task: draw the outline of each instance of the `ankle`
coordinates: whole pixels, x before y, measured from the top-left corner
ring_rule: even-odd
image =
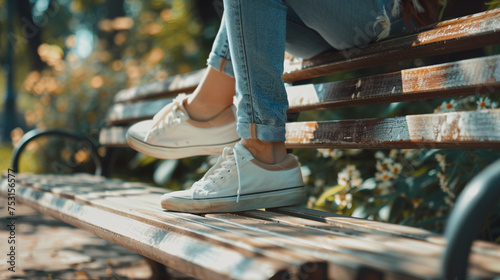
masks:
[[[197,101],[195,98],[189,97],[183,104],[185,110],[191,119],[198,121],[207,121],[212,119],[228,107],[231,106],[226,104],[214,104],[203,102]]]
[[[272,142],[262,141],[258,139],[248,139],[242,138],[240,142],[256,159],[265,163],[270,164],[276,164],[282,162],[286,158],[287,154],[284,142]]]

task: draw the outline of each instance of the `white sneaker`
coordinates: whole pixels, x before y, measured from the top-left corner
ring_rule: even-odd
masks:
[[[153,157],[164,159],[173,159],[182,158],[200,155],[216,155],[221,153],[226,146],[234,146],[239,140],[236,130],[236,118],[235,113],[236,109],[233,104],[220,113],[209,121],[196,121],[191,119],[184,108],[183,103],[188,96],[181,94],[156,114],[153,119],[139,122],[130,127],[126,136],[129,146],[140,152]]]
[[[165,194],[161,199],[161,204],[164,209],[194,213],[231,212],[287,206],[297,204],[304,203],[306,198],[305,190],[299,165],[295,157],[290,154],[280,163],[272,165],[256,160],[249,151],[238,143],[234,148],[226,147],[215,165],[198,181],[189,190],[178,191]]]

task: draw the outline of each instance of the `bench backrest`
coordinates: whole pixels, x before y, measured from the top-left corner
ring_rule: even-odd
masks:
[[[346,71],[368,68],[425,57],[454,53],[500,43],[500,9],[498,9],[444,22],[424,28],[415,33],[401,36],[350,50],[326,53],[307,60],[288,60],[283,80],[291,84],[303,83],[298,85],[287,87],[291,113],[313,110],[419,100],[444,97],[469,95],[492,92],[500,88],[500,55],[483,56],[436,65],[420,67],[351,79],[322,83],[304,83],[308,79]],[[500,148],[500,110],[482,110],[478,111],[409,115],[401,117],[350,120],[295,122],[287,124],[287,146],[291,148],[314,147],[343,148]],[[162,82],[153,83],[121,91],[116,95],[114,105],[110,108],[105,127],[101,132],[100,141],[103,146],[126,146],[125,133],[129,125],[137,121],[150,118],[180,92],[191,93],[202,78],[204,69],[189,74],[173,76]]]

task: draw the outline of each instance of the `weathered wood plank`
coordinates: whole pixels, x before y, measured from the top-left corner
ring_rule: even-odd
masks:
[[[410,115],[403,117],[371,119],[315,122],[317,121],[290,123],[286,124],[286,143],[288,148],[312,148],[316,147],[339,148],[432,148],[500,148],[500,109],[476,111],[414,115]]]
[[[165,190],[146,186],[140,183],[130,183],[82,174],[69,176],[53,175],[19,175],[16,187],[18,199],[47,214],[90,231],[95,234],[194,276],[203,278],[218,279],[225,277],[243,279],[261,279],[282,273],[287,269],[300,268],[304,271],[314,268],[322,270],[322,264],[327,260],[329,277],[343,275],[354,280],[361,269],[368,269],[374,272],[382,272],[387,279],[408,279],[412,277],[437,277],[442,242],[429,242],[430,238],[415,238],[411,234],[420,233],[433,237],[431,233],[402,226],[394,226],[396,232],[401,231],[402,235],[379,231],[387,224],[374,222],[362,224],[355,218],[352,224],[365,229],[361,231],[347,227],[347,221],[339,222],[326,214],[321,215],[312,210],[307,210],[301,214],[296,208],[277,208],[271,212],[249,211],[238,214],[209,214],[204,216],[164,211],[158,206],[158,199]],[[491,263],[500,258],[500,247],[492,244],[474,249],[470,274],[481,277],[491,277],[500,271]],[[0,188],[2,195],[6,195],[5,180]],[[284,215],[279,212],[296,212],[293,216]],[[305,216],[315,216],[306,220]],[[410,232],[410,238],[405,233]]]
[[[102,128],[99,134],[99,143],[104,146],[109,147],[128,147],[128,145],[126,139],[126,133],[129,127],[130,126],[111,126],[113,127],[108,127]]]
[[[283,74],[283,81],[292,82],[330,74],[377,66],[400,61],[455,52],[482,47],[500,42],[500,9],[489,11],[441,23],[434,28],[407,36],[392,39],[357,48],[341,51],[329,52],[307,60],[302,61],[299,70]]]
[[[287,133],[287,139],[286,144],[288,148],[338,148],[342,149],[361,148],[379,149],[392,148],[493,148],[500,147],[500,109],[477,111],[414,115],[403,117],[371,119],[329,121],[315,122],[317,121],[289,123],[286,125]],[[127,127],[113,127],[102,130],[100,136],[101,144],[110,146],[127,147],[125,136]]]
[[[112,187],[107,186],[96,198],[88,199],[84,202],[79,202],[73,199],[67,188],[75,190],[85,184],[79,182],[80,186],[75,188],[67,185],[59,186],[67,189],[59,193],[40,190],[17,184],[17,199],[46,214],[63,221],[89,231],[98,236],[135,251],[147,257],[167,265],[195,277],[206,279],[267,279],[284,270],[300,263],[300,259],[293,263],[283,261],[283,256],[278,259],[253,252],[240,246],[236,249],[211,242],[209,234],[205,234],[203,239],[189,234],[175,232],[171,227],[187,227],[179,218],[175,219],[175,214],[170,213],[176,222],[169,225],[160,222],[164,216],[153,225],[148,222],[152,219],[147,216],[131,218],[138,209],[134,205],[134,195],[115,194]],[[110,203],[107,207],[97,207],[90,202],[95,199],[102,202],[107,198],[113,200],[122,199],[122,205],[117,208],[115,204]],[[0,189],[4,196],[6,192],[6,185],[4,180]],[[212,235],[217,235],[216,229],[211,228]],[[229,245],[233,244],[235,240],[224,241]],[[96,184],[107,184],[106,180]],[[188,226],[187,231],[192,226],[196,228],[195,224]],[[162,213],[159,207],[155,211]],[[124,188],[118,186],[118,191]],[[86,189],[81,196],[85,196]]]
[[[399,72],[343,81],[319,84],[312,84],[290,87],[286,87],[290,106],[288,112],[297,112],[307,110],[333,108],[352,106],[359,106],[380,103],[398,102],[463,95],[473,93],[478,94],[488,92],[493,92],[500,89],[500,55],[473,59],[439,65],[405,70]],[[108,124],[119,124],[133,122],[150,118],[164,106],[172,101],[172,97],[153,100],[140,101],[133,103],[116,103],[110,109],[106,120]]]
[[[136,122],[142,120],[151,118],[166,105],[173,101],[175,97],[170,97],[153,100],[146,100],[138,101],[134,103],[115,103],[108,111],[106,118],[106,124],[124,124],[132,122]]]
[[[427,242],[443,245],[444,244],[444,240],[441,236],[425,230],[412,227],[403,226],[395,224],[384,223],[363,219],[348,217],[342,215],[298,207],[283,207],[266,210],[272,213],[283,214],[291,217],[304,218],[309,220],[318,221],[341,228],[353,230],[360,232],[371,233],[376,232],[382,235],[405,237],[412,239],[423,240]]]
[[[173,96],[179,93],[188,93],[193,91],[200,82],[205,72],[205,68],[185,74],[172,76],[163,81],[149,83],[135,87],[122,90],[115,95],[114,102],[133,102],[139,100],[153,99],[154,98],[169,96]]]
[[[500,54],[495,56],[485,57],[438,65],[411,69],[393,73],[335,82],[319,84],[311,84],[287,87],[288,98],[290,106],[289,112],[295,112],[314,109],[332,108],[369,105],[379,103],[401,102],[453,96],[488,93],[494,92],[500,89]]]
[[[299,207],[284,207],[280,208],[267,209],[266,212],[286,215],[285,216],[287,220],[293,217],[302,218],[308,221],[319,221],[340,228],[350,229],[357,232],[372,233],[376,232],[383,235],[402,237],[411,239],[422,240],[430,244],[445,245],[446,241],[442,236],[422,229],[394,224],[378,222],[370,220],[344,216],[343,215]],[[500,257],[497,244],[476,240],[471,252],[494,257]],[[300,220],[302,224],[305,220]]]
[[[263,234],[268,235],[267,239],[277,239],[284,243],[285,246],[291,248],[305,244],[313,249],[314,254],[318,257],[326,260],[330,263],[334,263],[337,258],[343,254],[357,258],[353,262],[363,264],[372,269],[384,271],[389,273],[394,272],[411,276],[419,276],[424,278],[428,277],[433,278],[437,276],[438,267],[438,263],[431,261],[439,257],[439,254],[431,253],[424,257],[414,254],[410,255],[401,253],[401,250],[393,250],[395,247],[390,248],[383,243],[390,240],[380,236],[379,241],[367,241],[360,237],[344,236],[337,231],[319,230],[314,230],[313,228],[299,227],[294,226],[290,227],[282,223],[272,222],[266,222],[250,218],[232,214],[208,214],[207,216],[224,223],[243,228],[252,229],[256,231],[259,235]]]

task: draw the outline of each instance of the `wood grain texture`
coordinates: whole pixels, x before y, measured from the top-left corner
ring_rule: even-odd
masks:
[[[388,148],[500,148],[500,109],[477,111],[414,115],[410,115],[403,117],[371,119],[312,122],[287,123],[286,128],[286,143],[289,148],[323,147],[328,148],[375,148],[379,149]]]
[[[367,271],[384,275],[385,279],[419,279],[437,276],[441,251],[443,246],[442,238],[424,230],[340,216],[299,208],[279,208],[266,212],[256,210],[232,214],[213,214],[201,215],[164,211],[159,207],[158,200],[165,190],[138,183],[131,183],[83,174],[71,175],[40,175],[18,174],[17,189],[17,198],[44,213],[89,231],[96,235],[116,243],[195,277],[206,279],[264,279],[289,275],[326,275],[330,278],[357,279],[360,273]],[[483,242],[473,246],[473,255],[469,271],[473,276],[490,278],[500,272],[500,268],[493,264],[500,262],[500,245]],[[6,196],[6,182],[3,180],[0,190],[1,195]]]
[[[86,230],[98,236],[125,247],[145,256],[174,268],[192,276],[204,279],[267,279],[285,269],[294,267],[297,263],[284,262],[275,258],[267,257],[240,247],[236,249],[227,248],[234,240],[224,245],[213,243],[208,233],[203,238],[190,236],[184,232],[178,234],[176,230],[193,231],[197,229],[185,229],[181,218],[173,219],[178,223],[169,225],[165,223],[158,227],[158,218],[151,223],[147,218],[133,214],[142,209],[134,205],[134,198],[149,194],[152,202],[156,204],[160,195],[159,190],[135,184],[123,185],[117,181],[101,179],[96,181],[91,178],[92,183],[88,182],[88,175],[71,177],[67,176],[60,177],[54,176],[40,177],[40,182],[25,182],[19,181],[16,187],[18,192],[17,198],[24,203],[50,216]],[[5,193],[6,185],[3,181],[0,192]],[[217,236],[217,229],[211,229],[213,235]],[[155,212],[164,213],[158,206]],[[117,204],[112,202],[121,199],[122,203]],[[95,200],[99,201],[100,205],[91,202]],[[109,199],[110,203],[103,203]],[[37,177],[31,176],[32,180]]]
[[[478,94],[500,90],[500,55],[496,55],[433,66],[410,69],[394,73],[373,76],[357,79],[318,84],[310,84],[290,87],[286,88],[290,107],[288,112],[298,112],[308,110],[368,105],[379,103],[400,102],[471,94]],[[172,101],[172,97],[153,100],[140,101],[133,103],[115,103],[109,110],[106,120],[109,125],[128,123],[150,118],[164,106]]]
[[[325,53],[311,59],[301,61],[301,69],[283,74],[283,80],[289,83],[333,73],[337,73],[382,65],[388,62],[394,62],[455,52],[482,47],[493,44],[500,43],[500,9],[494,10],[444,22],[415,34],[394,38],[362,47]]]
[[[126,133],[129,127],[130,126],[111,126],[113,127],[108,127],[102,128],[99,134],[99,143],[104,146],[109,147],[128,147],[128,145],[126,139]]]
[[[369,119],[327,121],[315,122],[317,121],[286,123],[286,144],[288,148],[327,148],[354,149],[366,148],[373,149],[396,148],[416,148],[420,149],[447,148],[500,148],[500,109],[489,110],[415,115],[410,115],[402,117]],[[127,127],[113,127],[101,130],[100,143],[107,146],[127,147],[125,136]]]
[[[115,95],[114,102],[134,102],[138,100],[144,100],[167,96],[174,96],[179,93],[188,93],[193,91],[200,82],[205,72],[205,68],[185,74],[181,74],[170,77],[163,81],[160,81],[149,83],[135,87],[122,90]]]
[[[500,90],[500,55],[472,59],[426,67],[415,68],[398,72],[336,82],[317,84],[309,84],[291,87],[287,87],[288,98],[290,106],[288,112],[298,112],[307,110],[353,106],[360,106],[380,103],[401,102],[453,96],[488,93]]]
[[[108,125],[115,124],[125,124],[138,121],[152,118],[155,114],[161,110],[164,106],[172,102],[174,97],[167,97],[159,99],[151,100],[143,100],[132,103],[116,103],[112,105],[109,109],[105,120]]]

